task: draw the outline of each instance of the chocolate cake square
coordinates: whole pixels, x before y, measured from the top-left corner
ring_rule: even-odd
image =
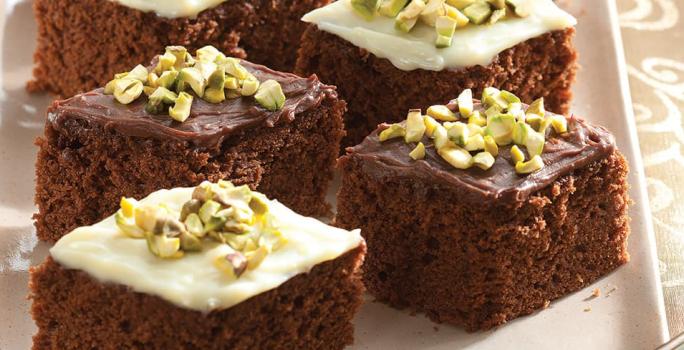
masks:
[[[38,238],[47,241],[55,241],[62,235],[79,226],[92,224],[113,213],[117,200],[123,196],[142,197],[158,189],[198,185],[201,181],[229,179],[238,184],[246,184],[306,215],[325,214],[329,210],[324,197],[335,163],[343,133],[342,118],[346,104],[337,98],[334,88],[323,84],[314,76],[308,78],[277,72],[263,66],[242,61],[245,70],[259,81],[273,80],[279,83],[286,99],[280,109],[272,111],[260,105],[250,96],[231,98],[216,104],[195,96],[190,88],[186,92],[194,97],[187,121],[179,122],[164,114],[153,114],[148,111],[149,98],[144,95],[129,104],[118,103],[116,96],[105,94],[105,89],[98,89],[61,101],[56,101],[49,107],[44,136],[36,140],[39,150],[36,165],[36,202],[39,210],[35,217]],[[228,95],[238,90],[225,90]]]
[[[366,246],[357,231],[344,231],[296,214],[279,203],[269,201],[257,194],[259,208],[268,208],[266,213],[255,211],[257,225],[263,231],[235,235],[227,225],[236,218],[229,218],[224,228],[216,229],[200,238],[193,235],[189,220],[177,221],[179,213],[186,212],[187,203],[198,200],[197,191],[190,187],[156,192],[139,202],[128,200],[119,213],[94,226],[79,228],[61,239],[51,250],[47,261],[30,270],[30,288],[31,310],[38,329],[34,337],[33,349],[339,349],[353,342],[353,326],[351,321],[362,301],[362,285],[359,272]],[[160,203],[165,222],[176,222],[181,234],[201,239],[201,250],[189,250],[182,244],[183,255],[166,258],[153,255],[146,244],[162,237],[170,241],[177,232],[163,231],[146,232],[146,239],[129,236],[135,230],[126,224],[126,206],[133,205],[131,216],[138,218],[141,212],[159,214]],[[254,245],[241,248],[216,241],[216,237],[246,237]],[[243,208],[247,204],[234,201],[245,192],[244,188],[234,187],[239,194],[227,194],[233,208]],[[253,255],[271,241],[275,231],[282,240],[275,246],[269,247],[265,256]],[[225,261],[223,255],[232,258],[230,271],[219,269],[215,261]],[[277,231],[264,230],[263,222],[274,227]],[[211,220],[218,219],[226,209],[221,209]],[[227,197],[214,191],[214,199]],[[169,208],[175,216],[167,217]]]
[[[213,45],[231,56],[249,59],[277,70],[292,71],[300,38],[305,26],[299,19],[305,13],[320,6],[327,4],[330,0],[260,0],[226,1],[215,0],[195,1],[60,0],[36,0],[33,5],[38,27],[38,40],[35,55],[34,79],[29,85],[29,91],[48,91],[64,98],[102,86],[116,73],[123,71],[141,62],[147,62],[168,45],[182,45],[194,50],[207,45]]]
[[[540,97],[544,97],[548,110],[563,114],[567,113],[572,95],[571,88],[575,78],[577,54],[572,41],[576,30],[572,27],[548,31],[500,50],[487,64],[476,58],[482,55],[482,51],[501,47],[505,37],[517,28],[503,26],[500,32],[487,24],[474,29],[471,23],[462,30],[467,34],[459,34],[460,29],[456,29],[451,47],[447,49],[437,49],[435,55],[442,53],[443,57],[434,56],[429,47],[423,48],[423,37],[432,35],[433,30],[419,21],[412,33],[404,34],[394,28],[391,20],[382,15],[376,15],[370,22],[353,13],[348,0],[341,0],[314,11],[303,18],[312,25],[303,33],[295,70],[300,75],[316,74],[323,82],[337,86],[340,96],[348,102],[348,110],[344,118],[347,134],[343,140],[343,147],[356,145],[382,122],[398,122],[406,110],[441,103],[452,97],[454,93],[468,88],[479,95],[485,87],[492,86],[513,92],[527,104]],[[474,35],[476,40],[488,39],[486,43],[477,44],[470,35],[475,30],[483,31],[481,35]],[[452,66],[446,61],[448,57],[460,57]],[[552,3],[534,0],[538,3]],[[430,0],[435,3],[442,0]],[[444,50],[456,50],[449,53]]]
[[[468,331],[485,330],[546,307],[553,300],[585,287],[628,261],[627,242],[629,231],[627,180],[628,167],[611,134],[602,127],[592,125],[577,117],[567,118],[547,112],[541,124],[537,113],[526,112],[529,124],[521,121],[520,110],[512,126],[529,134],[525,137],[518,131],[505,130],[496,120],[511,118],[512,106],[508,112],[498,115],[490,111],[484,133],[470,123],[452,122],[437,125],[432,117],[425,117],[424,135],[410,114],[406,123],[391,126],[383,124],[359,145],[349,148],[338,164],[342,172],[342,184],[338,193],[336,224],[344,228],[360,228],[369,248],[364,267],[364,284],[374,297],[395,307],[405,307],[425,313],[431,320],[462,326]],[[455,103],[450,103],[449,119],[464,120]],[[562,133],[549,132],[552,119]],[[442,109],[432,107],[428,114],[437,116]],[[420,131],[407,143],[411,128]],[[536,141],[546,133],[541,150]],[[464,144],[462,137],[465,129],[471,131]],[[476,102],[475,110],[484,111],[484,107]],[[492,134],[498,145],[492,146]]]

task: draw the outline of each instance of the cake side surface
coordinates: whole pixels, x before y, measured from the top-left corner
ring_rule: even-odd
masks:
[[[296,44],[306,25],[298,20],[303,13],[325,4],[326,0],[314,0],[298,1],[295,6],[289,1],[273,1],[267,0],[235,2],[227,1],[201,12],[195,17],[168,18],[159,16],[153,12],[145,12],[108,0],[80,0],[76,1],[60,0],[39,0],[34,3],[34,11],[38,26],[38,42],[35,57],[34,80],[28,84],[29,91],[48,91],[62,97],[67,97],[102,86],[116,73],[120,72],[139,62],[147,62],[167,45],[183,45],[192,50],[208,45],[213,45],[230,56],[244,58],[249,54],[251,60],[282,70],[291,71],[296,55]],[[278,20],[273,20],[272,13],[279,13]]]
[[[378,57],[334,35],[321,30],[312,25],[303,34],[295,72],[301,75],[316,74],[323,82],[337,86],[340,96],[348,102],[348,111],[345,117],[345,126],[347,133],[342,146],[352,146],[358,143],[380,123],[400,121],[408,109],[422,107],[446,101],[456,92],[469,88],[478,96],[485,87],[492,86],[513,92],[528,104],[540,97],[544,97],[547,108],[552,111],[563,114],[567,113],[572,95],[570,88],[575,79],[577,54],[572,43],[574,28],[550,32],[524,42],[503,51],[487,66],[479,65],[457,69],[445,69],[441,71],[422,70],[402,71],[393,66],[389,60]]]

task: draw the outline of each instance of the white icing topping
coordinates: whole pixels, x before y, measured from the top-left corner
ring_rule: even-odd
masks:
[[[170,18],[188,17],[195,18],[200,12],[209,8],[212,8],[227,0],[111,0],[119,3],[124,6],[146,12],[154,12],[160,16]]]
[[[445,68],[457,68],[478,65],[488,65],[501,52],[522,42],[545,33],[570,27],[576,25],[576,19],[561,9],[550,0],[530,0],[531,14],[524,18],[510,18],[491,25],[471,25],[457,29],[451,46],[447,48],[436,48],[434,43],[436,35],[435,29],[419,22],[409,34],[394,30],[394,18],[377,15],[372,21],[367,21],[353,12],[349,0],[340,0],[304,15],[303,21],[316,24],[319,29],[336,35],[372,53],[378,57],[388,59],[397,68],[407,71],[417,69],[439,71]]]
[[[213,260],[232,251],[228,246],[213,243],[210,248],[197,253],[186,253],[182,259],[160,259],[149,252],[144,239],[132,239],[120,232],[112,215],[96,225],[78,228],[60,239],[50,251],[53,258],[64,267],[81,270],[103,282],[111,282],[129,286],[135,291],[155,295],[179,306],[204,312],[231,307],[251,297],[275,288],[298,274],[307,272],[317,264],[334,259],[359,245],[362,239],[359,230],[347,231],[327,225],[317,220],[299,215],[273,199],[268,203],[274,221],[287,241],[283,246],[266,256],[260,266],[253,270],[248,270],[236,280],[230,280],[213,265]],[[139,202],[152,204],[167,202],[170,209],[180,211],[182,204],[191,198],[193,188],[177,188],[155,192]]]

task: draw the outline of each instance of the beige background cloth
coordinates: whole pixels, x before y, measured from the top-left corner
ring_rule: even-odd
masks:
[[[661,276],[670,334],[675,335],[684,331],[684,158],[682,154],[684,142],[684,124],[682,119],[684,107],[684,18],[684,0],[617,0],[620,24],[625,50],[631,92],[641,151],[644,161],[650,206],[656,237]]]

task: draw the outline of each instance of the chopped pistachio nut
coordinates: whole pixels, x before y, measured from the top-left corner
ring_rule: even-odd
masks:
[[[169,107],[169,116],[173,119],[177,121],[182,122],[186,120],[190,115],[193,98],[191,95],[185,92],[181,92],[176,99],[173,107]]]
[[[502,94],[502,93],[499,89],[492,87],[488,87],[483,90],[482,97],[482,101],[487,107],[496,106],[503,110],[508,109],[510,102],[505,98],[506,94]]]
[[[485,130],[485,134],[493,137],[497,144],[501,145],[505,145],[509,144],[512,140],[512,134],[515,123],[515,119],[513,116],[506,114],[501,114],[488,119],[487,126]]]
[[[444,121],[454,121],[458,120],[455,114],[444,105],[432,105],[427,110],[427,115],[432,117],[437,120]]]
[[[503,9],[506,7],[505,0],[485,0],[489,3],[490,3],[493,8],[498,9]]]
[[[128,104],[132,102],[138,98],[143,92],[143,83],[139,80],[132,78],[125,77],[118,79],[114,80],[113,87],[113,94],[117,101],[122,104]]]
[[[422,114],[420,109],[411,109],[408,114],[407,118],[406,127],[406,132],[404,137],[405,143],[413,142],[417,142],[421,140],[424,134],[426,129]]]
[[[399,13],[406,5],[408,2],[408,0],[384,0],[380,6],[379,11],[380,14],[389,17],[396,17]]]
[[[445,3],[445,0],[428,0],[425,8],[421,11],[420,16],[420,20],[428,26],[435,27],[437,21],[440,16],[445,16],[446,12],[444,7]]]
[[[498,156],[498,146],[495,141],[493,137],[489,135],[485,135],[487,136],[484,136],[484,150],[489,153],[494,157]]]
[[[544,163],[540,155],[536,155],[526,162],[522,161],[516,162],[515,167],[516,172],[520,174],[526,174],[534,172],[543,168],[544,167]]]
[[[489,18],[488,23],[489,24],[494,24],[505,17],[506,15],[506,9],[505,7],[503,8],[494,10]]]
[[[444,126],[440,125],[438,125],[435,129],[432,137],[434,141],[435,148],[439,150],[440,149],[444,147],[449,143],[449,139],[447,130]]]
[[[418,20],[420,14],[427,5],[423,0],[413,0],[396,16],[395,23],[395,28],[401,31],[408,32],[414,27]]]
[[[470,124],[477,125],[483,127],[487,126],[487,118],[483,117],[480,111],[474,111],[470,116],[468,120],[469,125]]]
[[[286,98],[282,90],[281,85],[277,81],[273,80],[267,80],[261,84],[253,98],[263,107],[271,111],[275,111],[281,109],[285,102]]]
[[[523,122],[516,122],[515,126],[514,126],[512,134],[513,142],[516,144],[520,145],[524,145],[526,141],[529,125]]]
[[[174,67],[177,69],[181,69],[185,64],[188,53],[186,48],[182,46],[169,46],[167,47],[166,48],[166,53],[169,53],[175,56],[175,60]]]
[[[423,143],[419,142],[415,148],[409,153],[409,156],[414,160],[419,160],[424,158],[425,156],[425,147]]]
[[[521,17],[525,17],[529,16],[530,13],[529,4],[528,5],[529,0],[505,0],[506,4],[512,8],[514,13],[518,16]]]
[[[179,95],[163,87],[157,87],[152,94],[149,95],[147,104],[145,105],[145,109],[148,113],[155,114],[160,113],[165,110],[165,104],[167,105],[174,104]]]
[[[468,138],[465,144],[465,149],[468,151],[474,151],[483,150],[484,148],[484,139],[482,135],[478,134],[474,135],[473,135]]]
[[[469,152],[462,148],[458,146],[454,145],[448,145],[438,149],[438,153],[443,159],[456,168],[461,169],[466,169],[472,166],[472,157]]]
[[[482,0],[449,0],[445,1],[450,5],[457,8],[457,9],[462,10],[476,2],[480,1]]]
[[[445,10],[445,14],[455,20],[457,24],[457,27],[462,27],[466,26],[469,22],[469,18],[462,13],[459,9],[453,6],[445,4],[444,6]]]
[[[533,157],[533,156],[542,154],[544,148],[545,140],[544,135],[535,131],[528,125],[527,135],[524,144],[526,148],[529,155]]]
[[[473,164],[483,170],[488,170],[494,164],[495,160],[494,156],[488,152],[484,151],[486,152],[481,152],[476,154],[473,158]]]
[[[175,70],[169,70],[161,73],[161,74],[155,81],[155,85],[159,87],[163,87],[167,89],[172,89],[175,83],[177,78],[178,78],[179,72]]]
[[[351,0],[351,4],[353,11],[362,17],[367,20],[372,20],[375,14],[378,10],[381,4],[381,0]]]
[[[479,1],[481,2],[475,2],[463,9],[464,15],[468,17],[470,21],[475,24],[482,24],[487,21],[492,13],[492,11],[489,4],[485,2]]]
[[[258,80],[254,79],[247,79],[243,81],[242,86],[240,92],[242,96],[251,96],[255,94],[258,90],[260,84],[259,84]]]
[[[197,60],[207,62],[215,62],[219,56],[224,56],[219,50],[212,46],[208,45],[201,48],[196,51],[196,54]]]
[[[141,65],[138,65],[125,76],[128,78],[130,78],[138,80],[143,83],[147,81],[149,71],[145,67]]]
[[[151,253],[161,258],[180,258],[184,255],[181,246],[180,238],[167,236],[162,234],[155,234],[151,232],[147,232],[145,233],[148,249]]]
[[[516,145],[513,145],[510,151],[512,160],[516,163],[525,161],[525,156],[521,149]]]
[[[533,114],[542,118],[545,116],[544,100],[543,97],[541,97],[533,102],[529,105],[525,112],[527,115],[532,114]]]
[[[425,127],[426,125],[425,135],[429,137],[432,137],[435,129],[437,126],[441,126],[441,124],[436,120],[430,116],[429,115],[425,115],[424,117],[423,115]],[[428,112],[429,114],[429,110],[428,108]]]
[[[470,117],[473,112],[473,108],[472,89],[466,89],[461,92],[457,98],[459,112],[460,112],[462,116],[466,117]]]
[[[247,258],[240,252],[236,251],[235,253],[231,253],[224,256],[217,257],[214,261],[214,265],[228,277],[232,279],[239,278],[245,271],[247,267]]]
[[[207,79],[207,87],[204,93],[204,99],[211,103],[220,103],[226,99],[224,86],[225,82],[225,72],[223,68],[216,68]]]
[[[436,19],[435,26],[438,36],[438,40],[436,44],[437,47],[446,47],[451,46],[452,37],[453,37],[457,24],[456,20],[450,17],[446,16],[440,16]],[[443,37],[445,39],[439,39]]]
[[[470,130],[465,123],[459,122],[455,122],[448,127],[447,132],[448,138],[455,143],[460,146],[464,146],[466,142],[469,137],[469,132]]]
[[[188,85],[193,91],[197,96],[202,97],[206,86],[206,81],[199,69],[194,67],[186,67],[188,68],[183,68],[180,72],[179,78],[183,83]]]
[[[406,135],[406,131],[405,127],[399,124],[392,124],[387,128],[381,131],[379,135],[379,141],[385,141],[390,139],[399,137],[403,137]]]

